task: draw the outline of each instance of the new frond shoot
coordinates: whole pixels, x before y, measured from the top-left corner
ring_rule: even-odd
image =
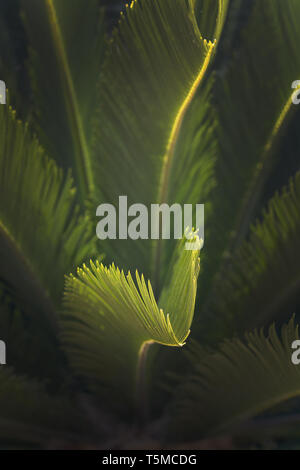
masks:
[[[158,343],[165,346],[182,347],[190,333],[190,329],[193,319],[198,276],[200,267],[199,254],[200,241],[196,233],[193,239],[197,250],[184,250],[185,239],[181,240],[176,253],[169,284],[163,290],[160,298],[157,302],[150,282],[136,271],[134,278],[130,272],[126,274],[113,264],[108,267],[97,261],[91,261],[89,268],[85,265],[77,270],[77,276],[71,275],[66,279],[64,299],[64,315],[62,323],[62,331],[63,340],[73,366],[81,376],[84,376],[92,389],[96,389],[108,398],[114,408],[135,407],[137,396],[145,392],[137,391],[144,381],[146,353],[151,343]],[[117,398],[120,388],[123,393],[122,404]]]

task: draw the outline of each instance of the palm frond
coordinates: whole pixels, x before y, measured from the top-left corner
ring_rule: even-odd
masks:
[[[85,216],[79,217],[78,210],[74,205],[75,191],[70,173],[65,178],[62,171],[50,160],[45,155],[37,140],[31,137],[28,127],[23,125],[16,117],[16,113],[8,106],[0,106],[0,220],[1,254],[0,277],[9,284],[15,287],[16,292],[22,300],[24,308],[30,306],[32,312],[49,313],[53,320],[53,312],[59,301],[63,287],[64,274],[83,261],[86,256],[94,253],[94,246],[91,240],[91,228],[89,219]]]
[[[201,297],[207,311],[210,307],[209,303],[217,294],[219,285],[226,274],[227,265],[236,248],[241,244],[248,231],[262,194],[264,185],[275,163],[284,156],[279,153],[279,145],[282,136],[292,121],[298,118],[298,107],[293,105],[291,84],[300,73],[300,61],[297,48],[300,38],[298,25],[300,18],[300,3],[296,0],[284,2],[277,0],[254,1],[254,7],[247,26],[241,35],[240,46],[230,64],[217,73],[214,100],[219,123],[219,137],[220,151],[217,159],[216,174],[217,188],[214,192],[214,218],[206,226],[211,231],[206,248],[210,255],[209,261],[203,259],[203,263]]]
[[[244,243],[237,252],[228,268],[226,275],[219,287],[218,293],[210,307],[210,313],[203,323],[203,337],[216,341],[226,337],[241,333],[256,326],[265,325],[275,320],[282,319],[287,315],[290,308],[294,307],[293,303],[299,291],[300,283],[300,242],[299,238],[300,224],[299,216],[300,210],[300,173],[297,173],[288,186],[270,200],[268,207],[263,213],[263,220],[252,226],[250,240]]]
[[[96,90],[99,79],[104,46],[105,30],[103,20],[103,15],[100,11],[98,0],[28,0],[24,0],[22,6],[26,28],[30,43],[31,58],[30,63],[30,71],[34,96],[36,100],[36,123],[41,141],[48,154],[66,168],[73,167],[82,202],[93,190],[93,177],[90,158],[91,127],[91,120],[97,105]]]
[[[181,250],[170,284],[163,294],[164,310],[157,305],[150,281],[146,283],[143,275],[141,276],[136,272],[136,284],[130,273],[126,275],[112,264],[108,269],[98,262],[90,264],[90,268],[85,267],[78,269],[77,277],[72,276],[67,279],[64,300],[64,316],[62,324],[62,337],[72,365],[81,375],[87,378],[91,387],[107,398],[114,408],[127,409],[132,406],[135,394],[136,380],[139,353],[146,343],[155,342],[163,345],[179,347],[183,345],[189,333],[194,311],[194,306],[199,268],[198,250]],[[122,391],[122,403],[118,400],[120,388]]]
[[[178,439],[187,439],[227,432],[235,433],[240,424],[280,404],[300,395],[300,368],[292,363],[291,358],[292,351],[291,346],[293,341],[299,338],[298,329],[292,318],[288,324],[282,327],[280,339],[274,325],[270,327],[268,337],[264,335],[263,330],[255,331],[246,335],[243,340],[236,339],[224,342],[219,348],[210,354],[198,355],[196,349],[193,358],[193,371],[177,389],[171,409],[169,432],[172,437]]]
[[[212,173],[206,169],[212,164],[209,160],[214,151],[209,148],[209,136],[202,139],[204,132],[201,128],[207,116],[209,122],[211,118],[207,101],[207,90],[201,93],[204,78],[211,62],[227,11],[227,0],[218,1],[218,13],[214,20],[214,35],[211,41],[203,37],[197,23],[194,0],[186,2],[179,0],[137,0],[128,6],[112,39],[99,88],[99,102],[98,121],[102,124],[95,127],[94,146],[94,166],[97,198],[117,205],[119,195],[128,195],[128,205],[138,201],[146,205],[179,202],[177,194],[182,186],[191,186],[195,183],[197,169],[202,168],[208,177]],[[121,241],[116,242],[106,241],[106,250],[116,263],[130,268],[137,267],[145,272],[159,285],[163,256],[161,242],[153,243],[149,241]],[[193,137],[193,152],[187,152],[188,142],[183,124],[197,94],[198,107],[190,115],[191,123],[187,137]],[[201,202],[202,189],[199,181],[193,199],[192,203]],[[178,156],[178,142],[186,138],[184,155]],[[176,168],[176,164],[185,169],[182,174]],[[105,186],[101,186],[101,181],[106,181]],[[207,154],[201,152],[208,149]]]
[[[0,440],[2,445],[51,445],[53,435],[61,443],[93,438],[81,410],[103,439],[115,438],[128,424],[132,430],[157,431],[168,440],[193,440],[228,433],[232,436],[267,422],[299,421],[300,391],[300,368],[291,362],[293,341],[300,338],[296,323],[300,284],[299,257],[300,208],[299,137],[295,136],[299,107],[292,104],[293,82],[300,77],[299,41],[300,0],[255,0],[247,3],[240,0],[134,0],[125,6],[120,0],[17,0],[10,3],[21,6],[28,44],[22,30],[20,42],[15,40],[9,29],[15,13],[0,17],[0,78],[15,88],[13,100],[27,124],[20,123],[10,104],[0,107],[0,338],[7,344],[7,365],[0,366]],[[152,227],[152,204],[180,205],[205,203],[205,245],[200,268],[199,251],[202,245],[194,232],[195,251],[185,250],[186,240],[151,240],[143,233],[138,240],[109,240],[99,242],[99,252],[105,251],[108,259],[106,267],[99,259],[84,265],[86,258],[95,259],[96,206],[103,202],[117,206],[121,195],[127,196],[128,204],[144,204],[148,211],[148,237]],[[160,387],[166,375],[176,379],[163,393]],[[193,325],[198,284],[199,322]],[[122,11],[116,28],[111,32],[119,7]],[[192,330],[195,339],[183,348]],[[30,81],[23,71],[27,59]],[[277,177],[284,163],[289,170]],[[286,317],[295,311],[294,317],[285,325]],[[117,231],[125,214],[119,213]],[[162,417],[158,427],[151,420]],[[71,171],[80,192],[75,191]],[[66,274],[62,308],[63,279]],[[261,215],[259,208],[269,204]],[[34,138],[29,125],[38,133]]]

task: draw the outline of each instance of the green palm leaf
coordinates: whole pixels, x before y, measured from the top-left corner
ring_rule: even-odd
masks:
[[[78,217],[78,209],[74,205],[75,192],[70,174],[65,177],[63,173],[53,162],[46,157],[37,140],[31,137],[28,127],[17,120],[15,112],[8,106],[0,106],[0,217],[1,259],[0,274],[2,279],[14,287],[18,296],[22,299],[24,308],[31,312],[48,313],[52,320],[62,292],[64,275],[89,254],[95,253],[91,238],[90,223],[88,217]]]
[[[222,73],[217,74],[214,95],[215,106],[219,124],[219,152],[216,168],[216,179],[218,188],[214,193],[214,217],[205,226],[211,231],[206,248],[210,255],[209,261],[203,260],[203,277],[201,287],[202,298],[206,312],[210,311],[210,300],[214,299],[226,273],[228,263],[235,250],[243,241],[255,214],[265,184],[275,163],[284,158],[284,153],[279,153],[281,139],[284,133],[298,117],[298,107],[293,105],[292,98],[294,91],[291,87],[292,83],[300,74],[300,61],[297,47],[300,37],[298,25],[300,18],[300,3],[296,0],[284,2],[277,0],[254,1],[254,7],[247,26],[241,35],[240,44],[234,58]]]
[[[208,143],[214,143],[211,131],[206,138],[204,129],[208,129],[211,121],[210,108],[207,101],[208,91],[201,88],[219,39],[226,14],[228,1],[218,1],[218,13],[214,20],[214,34],[211,41],[204,38],[199,30],[195,14],[195,1],[166,0],[150,1],[133,1],[127,8],[113,37],[100,84],[99,108],[97,121],[102,124],[95,127],[94,154],[94,165],[97,199],[118,205],[118,195],[128,195],[128,204],[139,202],[144,204],[181,202],[181,197],[187,194],[186,188],[193,186],[199,169],[209,178],[214,151]],[[163,257],[161,240],[152,245],[147,241],[119,241],[110,243],[106,241],[106,250],[115,262],[126,267],[143,269],[154,281],[156,287],[161,287]],[[204,176],[195,189],[193,198],[183,203],[205,202],[200,198],[207,196],[206,189],[201,186]],[[197,103],[192,112],[191,107],[195,99]],[[186,187],[178,198],[181,186]],[[205,10],[209,9],[209,2],[205,2]],[[179,155],[179,147],[185,151]],[[189,144],[192,152],[187,151]],[[102,181],[106,182],[105,186],[101,186]],[[186,122],[187,118],[190,122],[190,127]],[[192,136],[193,142],[187,141]]]
[[[252,226],[250,240],[244,243],[237,252],[228,269],[217,296],[212,303],[209,318],[203,323],[203,336],[214,341],[243,332],[255,326],[265,325],[278,318],[285,318],[299,292],[300,280],[299,264],[300,242],[299,238],[300,224],[299,216],[300,210],[300,172],[291,180],[289,186],[273,197],[263,215],[263,220]]]
[[[247,334],[243,341],[236,339],[224,342],[219,349],[210,353],[193,355],[194,370],[177,390],[171,410],[170,433],[175,439],[186,439],[228,432],[234,432],[240,424],[280,404],[300,395],[300,369],[291,362],[292,351],[291,346],[293,341],[299,338],[298,329],[292,320],[283,327],[279,339],[274,324],[270,329],[267,339],[262,330]]]
[[[100,11],[98,0],[29,0],[22,3],[27,33],[30,41],[30,70],[37,111],[36,121],[42,143],[50,156],[66,167],[74,167],[82,201],[93,191],[93,177],[90,156],[91,130],[91,119],[97,106],[96,93],[97,84],[99,80],[104,44],[104,34],[103,15]]]
[[[63,341],[68,352],[72,364],[79,373],[88,378],[91,387],[106,395],[113,407],[123,409],[131,402],[135,395],[136,379],[139,355],[146,344],[155,342],[163,345],[181,347],[189,334],[193,317],[199,267],[198,250],[184,250],[182,246],[170,283],[162,295],[162,303],[164,310],[157,305],[150,281],[146,283],[143,275],[141,276],[136,272],[136,284],[130,273],[126,275],[113,265],[107,268],[97,262],[92,264],[90,269],[85,266],[78,270],[77,277],[72,276],[67,278],[64,301]],[[118,399],[120,386],[122,390],[122,403]]]
[[[21,101],[21,113],[32,121],[40,139],[32,137],[28,124],[23,126],[10,106],[0,106],[0,339],[6,341],[10,368],[0,367],[0,442],[43,444],[54,436],[62,441],[76,441],[83,433],[92,438],[77,407],[81,404],[103,438],[118,434],[117,418],[137,430],[133,419],[145,420],[147,413],[147,391],[153,392],[152,419],[169,406],[167,439],[188,440],[225,433],[236,434],[266,412],[277,413],[300,396],[300,368],[291,363],[292,342],[300,337],[293,320],[280,327],[299,299],[299,251],[300,173],[279,193],[275,193],[259,222],[253,223],[259,204],[274,192],[274,168],[282,168],[283,156],[292,157],[299,108],[292,105],[292,83],[300,77],[299,42],[300,5],[298,0],[255,0],[244,9],[242,0],[134,0],[124,8],[117,28],[106,39],[102,8],[108,0],[20,0],[28,37],[29,66],[31,90]],[[205,204],[205,248],[201,261],[200,322],[192,328],[198,284],[200,240],[195,251],[184,250],[185,240],[105,240],[97,251],[106,251],[109,268],[97,261],[82,265],[87,257],[95,257],[96,206],[102,202],[118,205],[118,197],[126,194],[129,203],[152,204]],[[0,18],[0,65],[5,76],[0,77],[20,90],[22,78],[15,80],[13,71],[18,61],[5,19]],[[175,370],[181,372],[172,396],[160,394],[161,377]],[[73,168],[82,208],[86,203],[93,219],[80,212],[71,175],[58,168],[54,159],[64,168]],[[65,273],[66,277],[62,313],[57,321]],[[183,349],[191,330],[198,341]],[[299,167],[296,148],[293,167],[288,169],[289,177]],[[246,14],[239,32],[236,26],[239,13]],[[70,377],[64,351],[76,376]],[[274,319],[278,322],[267,331],[252,328],[269,326]],[[110,421],[97,426],[107,411]],[[49,321],[62,328],[60,338]],[[46,379],[45,387],[31,378]],[[33,98],[35,105],[28,114],[27,107]],[[165,432],[163,419],[158,432]],[[78,265],[77,275],[69,274]],[[288,178],[280,176],[282,186]]]

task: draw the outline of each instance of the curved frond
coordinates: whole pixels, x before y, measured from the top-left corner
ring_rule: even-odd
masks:
[[[300,59],[297,46],[300,40],[300,31],[298,26],[300,19],[300,3],[296,0],[289,0],[285,2],[278,0],[256,0],[249,21],[241,35],[239,48],[230,64],[216,75],[216,85],[214,93],[215,107],[219,123],[219,138],[220,148],[216,166],[216,174],[217,188],[214,192],[214,216],[212,225],[206,224],[206,228],[211,231],[206,247],[210,254],[209,262],[203,264],[203,274],[201,291],[206,310],[210,309],[210,300],[216,296],[220,285],[223,281],[230,259],[247,234],[262,194],[263,187],[275,163],[285,157],[279,151],[282,136],[292,121],[299,118],[299,107],[292,104],[292,96],[295,91],[291,85],[300,75]]]
[[[199,268],[198,250],[188,251],[182,249],[167,291],[164,295],[164,311],[156,302],[150,281],[146,282],[143,275],[136,273],[134,281],[129,271],[126,275],[112,264],[108,269],[98,262],[90,264],[90,268],[84,266],[78,270],[77,277],[72,276],[67,278],[64,300],[64,316],[62,324],[62,337],[72,365],[82,375],[88,379],[91,387],[99,391],[101,395],[106,394],[113,407],[123,409],[134,399],[134,394],[139,352],[145,343],[154,342],[168,346],[182,347],[189,333],[194,311],[194,306]],[[120,387],[122,390],[122,404],[118,401]]]
[[[242,333],[247,329],[268,324],[278,318],[285,318],[300,290],[300,241],[299,237],[300,229],[300,173],[297,173],[288,186],[270,200],[268,207],[263,213],[263,220],[252,227],[250,239],[240,247],[228,268],[226,275],[219,287],[218,294],[211,303],[209,315],[203,319],[202,333],[203,339],[211,340],[215,342],[229,336]]]
[[[288,324],[283,327],[279,338],[274,325],[270,327],[268,338],[264,335],[263,330],[253,332],[246,335],[243,341],[236,339],[224,342],[217,350],[203,356],[195,351],[193,358],[194,366],[193,371],[176,391],[171,409],[170,417],[169,434],[175,439],[195,439],[199,437],[228,432],[233,433],[240,424],[280,404],[300,395],[300,368],[292,363],[291,359],[292,351],[291,346],[293,341],[299,338],[298,328],[292,319]]]
[[[91,120],[97,106],[96,93],[97,84],[99,80],[104,46],[105,31],[102,14],[100,10],[98,0],[23,0],[22,7],[27,32],[30,42],[30,71],[37,111],[36,122],[42,144],[49,155],[57,160],[59,164],[67,168],[72,166],[79,187],[82,201],[93,191],[93,177],[90,157],[91,127]]]
[[[128,195],[128,205],[137,202],[145,204],[182,202],[177,200],[177,193],[182,185],[193,185],[199,161],[203,157],[202,150],[209,147],[207,138],[202,145],[199,129],[210,112],[204,98],[208,93],[199,96],[197,110],[194,115],[188,137],[196,133],[193,152],[182,154],[176,159],[179,139],[185,139],[184,122],[193,101],[201,88],[217,44],[227,10],[227,0],[219,0],[218,13],[214,20],[214,35],[211,39],[204,38],[199,29],[195,14],[195,0],[184,1],[178,0],[137,0],[130,3],[121,18],[118,29],[113,36],[99,88],[100,98],[98,121],[102,124],[95,127],[94,151],[94,166],[96,178],[98,199],[117,205],[119,195]],[[154,279],[157,287],[163,259],[161,242],[140,241],[132,243],[126,240],[120,243],[106,241],[107,251],[118,264],[145,270]],[[202,190],[200,182],[197,186],[196,199],[193,203],[199,202]],[[207,169],[212,151],[208,150],[203,168]],[[182,174],[175,169],[177,164],[185,170]],[[105,187],[101,187],[101,181],[106,181]],[[196,139],[200,147],[197,152]]]
[[[8,106],[0,106],[0,244],[1,254],[0,277],[15,288],[16,292],[23,301],[23,306],[31,306],[32,312],[49,313],[52,318],[54,309],[60,299],[63,288],[64,273],[68,272],[88,255],[95,253],[92,241],[90,222],[87,217],[79,217],[78,210],[74,205],[75,192],[70,174],[65,177],[63,173],[53,162],[46,157],[37,140],[31,137],[28,127],[23,125],[16,117],[16,113]]]

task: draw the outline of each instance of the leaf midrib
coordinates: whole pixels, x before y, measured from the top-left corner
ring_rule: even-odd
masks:
[[[215,38],[214,42],[203,40],[200,32],[198,29],[198,25],[194,24],[198,35],[209,47],[205,60],[197,74],[194,81],[189,90],[175,117],[168,141],[163,163],[158,194],[158,203],[160,204],[168,202],[169,181],[174,157],[176,146],[180,133],[183,121],[186,114],[201,83],[210,63],[213,52],[216,48],[217,43],[221,35],[223,24],[225,20],[224,12],[226,9],[224,5],[224,0],[218,0],[218,14],[216,22],[216,26],[214,34]],[[159,238],[154,246],[153,259],[153,269],[154,287],[157,292],[159,285],[159,276],[162,256],[161,256],[163,241]],[[194,9],[194,2],[192,2]]]
[[[46,0],[46,7],[51,31],[53,38],[55,52],[57,55],[57,60],[61,67],[61,76],[65,93],[66,104],[70,121],[70,128],[75,144],[75,156],[77,163],[77,175],[80,193],[83,200],[93,192],[94,186],[90,154],[87,142],[76,96],[74,85],[62,35],[53,0]]]
[[[216,45],[216,39],[213,43],[209,41],[203,40],[208,44],[208,48],[205,59],[198,73],[175,117],[168,141],[165,156],[164,154],[160,183],[158,193],[158,204],[166,203],[168,200],[169,182],[176,146],[180,133],[184,118],[202,81],[210,63],[212,55]],[[154,285],[157,290],[159,284],[159,275],[161,262],[162,240],[159,238],[155,244],[153,260],[154,258]]]

